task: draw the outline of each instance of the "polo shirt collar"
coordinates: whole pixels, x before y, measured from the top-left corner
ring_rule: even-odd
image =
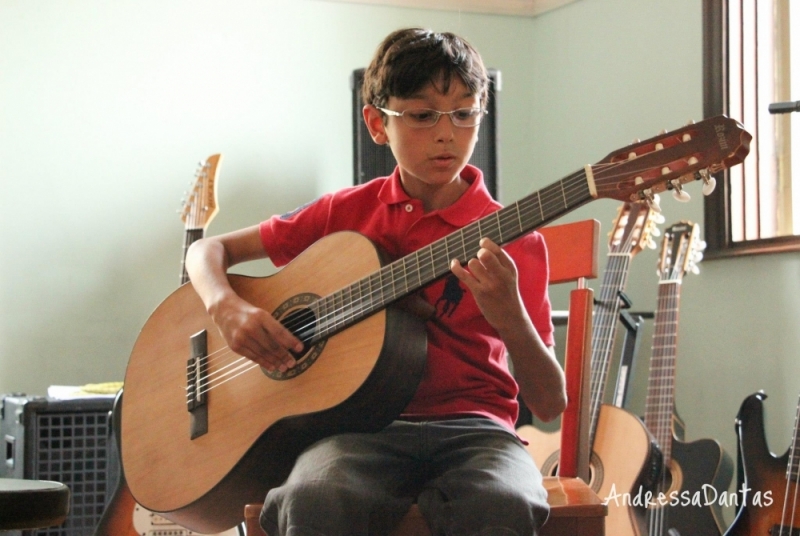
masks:
[[[476,214],[480,215],[484,213],[489,205],[494,202],[484,184],[483,177],[481,170],[468,164],[461,173],[461,178],[469,183],[469,187],[455,203],[448,207],[432,213],[437,215],[450,224],[457,227],[462,227],[474,221]],[[411,200],[410,196],[404,190],[400,180],[399,167],[396,166],[393,172],[384,183],[378,195],[379,200],[388,205],[403,203]]]

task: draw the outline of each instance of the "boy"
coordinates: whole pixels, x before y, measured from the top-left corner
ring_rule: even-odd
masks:
[[[429,350],[426,371],[411,402],[395,422],[376,434],[338,434],[319,441],[301,454],[285,484],[269,491],[260,520],[268,534],[305,535],[386,534],[416,500],[434,534],[532,535],[545,520],[548,511],[540,474],[514,432],[518,391],[535,415],[548,422],[560,414],[566,405],[565,380],[554,354],[547,285],[547,257],[542,237],[533,232],[503,249],[485,238],[475,259],[452,259],[450,275],[424,288],[421,294],[432,314],[426,323]],[[394,31],[383,41],[365,73],[363,118],[375,143],[388,144],[399,164],[392,175],[324,196],[294,212],[239,231],[194,242],[187,256],[187,268],[197,291],[231,349],[268,369],[286,371],[296,363],[290,351],[301,352],[303,344],[267,312],[252,306],[234,293],[224,276],[230,265],[267,256],[278,266],[287,263],[315,241],[335,231],[354,230],[364,234],[396,260],[498,209],[483,184],[481,171],[467,164],[473,150],[487,95],[487,77],[480,55],[464,40],[452,34],[416,29]],[[505,355],[511,356],[517,381],[510,375]]]

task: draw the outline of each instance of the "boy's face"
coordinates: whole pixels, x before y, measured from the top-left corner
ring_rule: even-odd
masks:
[[[402,182],[408,193],[414,197],[442,188],[452,187],[459,181],[459,175],[471,156],[477,139],[478,127],[456,127],[449,116],[440,116],[436,124],[427,128],[414,128],[405,123],[402,117],[392,116],[385,117],[372,106],[369,111],[365,111],[365,118],[374,140],[379,144],[388,143],[398,163]],[[464,108],[480,108],[479,96],[470,93],[459,77],[455,77],[450,83],[447,93],[441,93],[441,84],[429,84],[418,93],[407,99],[390,97],[385,108],[398,112],[422,108],[446,112]]]

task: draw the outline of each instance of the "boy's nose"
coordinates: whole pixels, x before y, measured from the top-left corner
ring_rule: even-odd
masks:
[[[437,123],[431,128],[435,129],[435,135],[437,140],[448,141],[453,139],[455,126],[452,121],[450,116],[441,115]]]

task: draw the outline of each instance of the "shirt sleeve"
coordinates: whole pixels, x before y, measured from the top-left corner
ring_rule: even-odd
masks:
[[[324,236],[331,209],[331,195],[325,195],[286,214],[273,216],[260,224],[259,228],[262,244],[271,261],[277,266],[283,266],[299,255],[315,242]]]

